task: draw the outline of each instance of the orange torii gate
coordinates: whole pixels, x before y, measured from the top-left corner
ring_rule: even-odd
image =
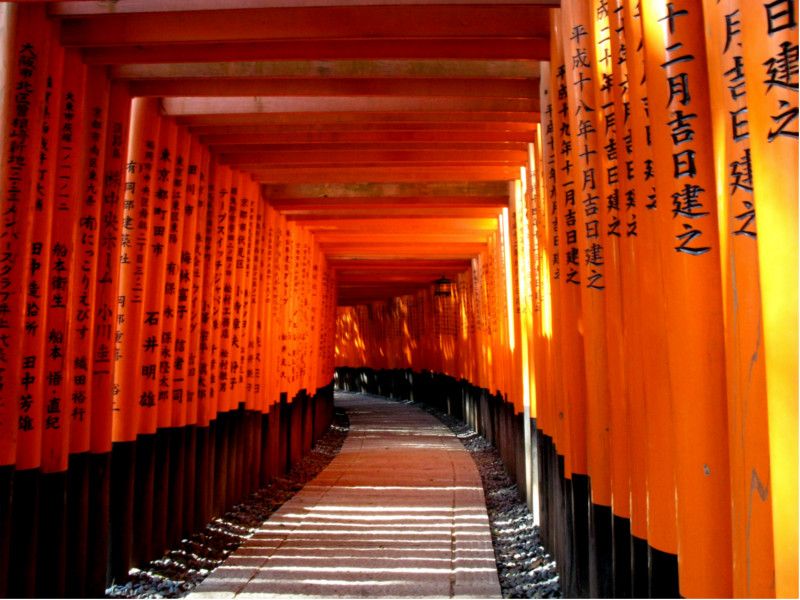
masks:
[[[207,2],[122,0],[112,7],[86,2],[13,2],[0,6],[2,70],[0,173],[0,596],[100,595],[111,577],[122,578],[286,470],[307,452],[332,418],[334,368],[340,386],[431,401],[467,421],[495,444],[541,523],[543,538],[558,561],[567,596],[797,596],[797,7],[795,2],[582,0],[533,3],[476,3],[288,6],[235,1],[223,10]]]

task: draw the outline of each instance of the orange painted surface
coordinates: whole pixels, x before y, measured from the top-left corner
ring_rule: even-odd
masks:
[[[79,220],[79,207],[76,201],[80,183],[80,173],[84,152],[82,139],[85,122],[83,106],[85,72],[75,51],[67,51],[60,60],[51,52],[53,67],[50,77],[61,77],[61,83],[53,105],[55,138],[50,150],[55,154],[53,187],[49,199],[53,206],[50,245],[45,251],[50,253],[48,296],[44,373],[45,377],[41,468],[44,473],[60,472],[67,469],[71,424],[69,398],[65,396],[67,381],[72,375],[74,364],[68,362],[68,344],[71,334],[72,303],[78,299],[70,294],[76,282],[75,261],[77,227]],[[83,434],[88,434],[88,428],[84,428]]]
[[[102,186],[102,206],[99,229],[98,277],[93,305],[95,330],[94,334],[92,386],[91,452],[102,453],[111,451],[112,435],[112,400],[115,394],[114,375],[117,321],[119,306],[120,259],[123,250],[120,226],[123,210],[121,199],[126,195],[125,185],[127,170],[127,152],[131,105],[131,100],[125,87],[121,85],[111,85],[107,108],[107,131],[104,152]]]
[[[134,441],[140,430],[140,414],[146,410],[153,412],[154,403],[146,408],[143,403],[149,405],[149,395],[142,401],[143,380],[150,377],[150,370],[143,374],[142,345],[145,340],[141,325],[145,316],[144,306],[149,279],[145,274],[148,269],[147,257],[150,244],[153,205],[151,195],[156,183],[156,157],[159,129],[159,121],[156,102],[146,99],[135,99],[132,104],[123,200],[122,225],[120,235],[120,254],[117,317],[117,327],[115,335],[112,441]],[[150,418],[152,432],[155,422]],[[146,425],[142,416],[142,426]]]
[[[629,487],[629,508],[632,534],[642,540],[648,539],[647,520],[647,443],[648,435],[644,393],[644,353],[639,283],[641,257],[639,222],[645,203],[643,199],[645,188],[643,169],[636,167],[641,155],[650,156],[643,145],[634,154],[634,121],[641,127],[642,117],[640,106],[635,104],[634,97],[640,100],[646,92],[635,71],[641,74],[642,61],[632,64],[641,52],[636,50],[641,40],[641,29],[637,20],[630,19],[621,0],[614,0],[609,17],[611,54],[615,57],[611,76],[615,86],[616,100],[614,107],[619,190],[617,215],[620,220],[619,261],[621,323],[623,371],[621,377],[624,383],[622,391],[626,410],[628,483]],[[623,445],[613,435],[612,442],[617,450]],[[615,459],[615,465],[623,464],[624,458]]]
[[[711,112],[708,94],[702,12],[697,4],[677,2],[662,7],[650,2],[642,5],[650,117],[654,157],[670,157],[655,165],[657,242],[663,263],[664,298],[672,398],[679,565],[681,594],[688,596],[729,596],[732,592],[730,501],[730,482],[726,423],[725,364],[720,266],[713,154],[711,146],[703,141],[711,139]],[[716,564],[713,574],[707,564]]]
[[[26,316],[25,271],[31,260],[30,240],[35,202],[33,191],[36,185],[48,64],[48,49],[47,30],[41,27],[42,9],[36,6],[17,7],[15,38],[10,50],[13,59],[4,70],[9,92],[5,104],[10,112],[5,116],[8,139],[4,140],[5,152],[2,183],[3,205],[7,207],[0,222],[0,248],[3,258],[1,283],[4,290],[0,303],[6,317],[1,322],[3,339],[0,351],[0,424],[0,461],[4,465],[16,464],[20,470],[39,466],[42,429],[43,402],[40,391],[37,398],[27,398],[34,395],[44,379],[43,360],[37,360],[33,370],[25,370],[21,354]],[[26,146],[15,143],[20,137],[31,140]],[[22,94],[11,94],[16,89],[24,90]]]
[[[520,413],[526,406],[564,458],[566,473],[590,474],[594,501],[631,520],[632,532],[653,548],[678,555],[681,593],[687,596],[797,596],[797,274],[797,8],[795,2],[564,0],[561,12],[531,5],[308,7],[114,14],[101,7],[60,21],[75,5],[16,5],[5,9],[0,214],[0,465],[63,472],[70,452],[104,452],[160,427],[203,426],[241,405],[264,412],[280,398],[329,384],[334,365],[434,370],[500,393]],[[436,297],[431,284],[443,274],[455,282],[452,298]]]
[[[101,230],[101,216],[103,193],[103,177],[105,170],[105,146],[107,131],[107,115],[110,87],[109,82],[102,70],[94,68],[87,71],[85,84],[84,125],[83,136],[79,141],[85,149],[76,187],[75,202],[79,210],[75,253],[73,265],[74,272],[73,281],[70,287],[71,325],[68,333],[66,381],[63,400],[71,420],[70,435],[70,453],[88,452],[91,448],[94,412],[92,401],[96,357],[94,351],[98,315],[94,307],[97,289]],[[104,402],[99,410],[105,414],[109,407]],[[101,415],[101,421],[109,422]]]
[[[730,449],[733,585],[734,595],[749,597],[775,597],[775,565],[773,555],[773,540],[767,396],[757,236],[757,223],[753,199],[752,156],[747,129],[747,114],[750,101],[745,91],[742,34],[736,23],[742,18],[739,0],[728,0],[720,3],[704,2],[708,51],[709,90],[712,106],[724,108],[713,112],[713,133],[719,217],[722,287],[725,316],[725,343],[727,366],[728,427]]]
[[[759,280],[762,298],[764,345],[767,392],[775,567],[775,590],[778,597],[794,597],[798,595],[798,231],[798,112],[797,48],[798,44],[798,5],[794,2],[746,3],[740,4],[744,71],[748,101],[748,127],[752,158],[754,205],[758,227]]]

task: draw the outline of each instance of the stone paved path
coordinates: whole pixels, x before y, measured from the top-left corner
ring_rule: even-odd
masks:
[[[341,450],[328,467],[270,517],[256,533],[195,589],[192,598],[255,596],[266,598],[295,597],[445,597],[500,598],[500,591],[481,481],[472,459],[455,436],[435,418],[411,405],[348,393],[337,393],[336,404],[347,409],[351,430]]]

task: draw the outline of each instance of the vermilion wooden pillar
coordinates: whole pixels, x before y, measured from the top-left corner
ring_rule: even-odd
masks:
[[[627,80],[620,77],[619,31],[622,23],[621,9],[615,12],[614,3],[593,0],[590,7],[591,38],[594,49],[592,64],[595,81],[595,98],[597,134],[601,189],[601,240],[604,252],[605,282],[605,332],[609,387],[608,420],[611,430],[609,440],[612,505],[612,549],[611,594],[624,597],[629,595],[631,577],[630,532],[630,459],[627,387],[625,365],[627,358],[627,340],[624,336],[624,320],[621,253],[622,238],[626,234],[623,222],[624,198],[621,185],[626,166],[621,162],[618,130],[625,125]]]
[[[123,199],[126,194],[125,188],[131,103],[126,84],[115,83],[111,86],[107,108],[106,142],[103,148],[104,166],[100,188],[102,192],[96,289],[93,305],[94,315],[91,439],[92,458],[89,511],[90,522],[89,555],[110,554],[109,564],[90,560],[87,576],[87,595],[97,595],[105,589],[110,570],[117,572],[127,568],[131,545],[132,513],[128,510],[112,510],[112,506],[132,509],[132,503],[134,472],[132,443],[117,445],[116,461],[112,448],[112,399],[114,395],[114,373],[117,320],[119,305],[118,287],[120,282]]]
[[[755,213],[758,226],[759,281],[761,290],[766,370],[775,567],[777,597],[795,597],[798,593],[798,422],[797,409],[798,387],[798,190],[798,89],[797,66],[798,38],[798,3],[787,0],[767,2],[740,2],[741,15],[733,15],[731,27],[741,29],[743,66],[748,100],[747,123],[751,153]],[[736,213],[741,226],[749,217],[749,210]]]
[[[675,2],[664,5],[642,3],[650,120],[655,156],[670,157],[655,167],[658,243],[664,266],[665,310],[672,396],[678,532],[680,590],[683,595],[724,596],[732,594],[729,469],[726,425],[725,370],[720,265],[713,155],[711,147],[705,141],[711,138],[711,128],[702,11],[696,3]],[[706,566],[714,565],[713,574]]]
[[[118,460],[112,459],[112,470],[119,463],[126,465],[134,479],[133,488],[126,481],[112,480],[112,486],[127,492],[112,498],[112,520],[117,522],[112,529],[112,576],[125,577],[132,563],[139,564],[149,557],[149,540],[152,529],[152,506],[149,501],[153,493],[153,444],[150,438],[137,442],[137,436],[154,418],[145,419],[146,411],[153,412],[155,403],[151,403],[143,383],[154,375],[149,366],[145,371],[143,357],[145,306],[150,279],[147,275],[153,211],[153,191],[156,185],[156,156],[160,123],[157,101],[137,97],[132,103],[125,186],[119,244],[120,248],[117,323],[115,335],[112,438]],[[135,503],[133,496],[149,500]]]
[[[657,236],[655,181],[655,157],[651,150],[652,139],[649,108],[652,102],[649,98],[644,68],[644,51],[640,13],[635,2],[626,0],[624,13],[626,48],[636,50],[627,52],[628,79],[630,83],[631,135],[632,150],[635,156],[633,165],[634,189],[632,200],[638,209],[635,242],[637,259],[632,265],[637,283],[642,342],[643,375],[645,420],[642,424],[646,441],[647,479],[647,546],[642,559],[639,540],[634,539],[634,561],[647,563],[647,582],[641,582],[636,568],[633,595],[642,594],[642,583],[648,586],[650,594],[671,595],[677,594],[676,585],[677,523],[675,501],[674,457],[672,427],[673,419],[666,336],[664,309],[663,271]],[[642,409],[632,396],[632,406],[639,414]]]
[[[95,415],[96,412],[110,413],[110,405],[104,402],[96,408],[92,403],[93,381],[95,366],[94,344],[98,317],[94,305],[98,279],[102,199],[110,82],[104,70],[98,67],[88,68],[85,84],[84,132],[80,142],[85,147],[75,200],[79,213],[74,261],[74,278],[70,288],[71,324],[68,339],[66,379],[64,398],[68,403],[70,425],[70,451],[68,501],[67,565],[66,594],[72,596],[89,596],[89,563],[87,556],[95,524],[91,522],[92,487],[97,479],[93,468],[91,450],[93,419],[98,418],[102,423],[110,424],[110,414]],[[110,443],[110,429],[106,429],[108,443]],[[108,528],[100,526],[99,531],[107,532]]]
[[[52,188],[52,167],[42,178],[42,158],[40,153],[46,126],[57,109],[59,82],[48,79],[52,67],[48,39],[49,28],[45,27],[43,10],[39,7],[16,7],[16,21],[10,48],[10,60],[4,74],[9,95],[6,101],[4,151],[2,182],[3,213],[0,222],[0,310],[4,316],[0,323],[0,420],[2,426],[0,461],[8,475],[3,491],[4,524],[3,546],[8,547],[8,592],[10,596],[35,595],[35,570],[39,525],[40,467],[44,406],[45,360],[43,352],[37,355],[21,353],[41,349],[46,341],[46,312],[39,313],[38,306],[46,306],[49,266],[40,264],[49,257],[49,234],[33,233],[37,199],[45,197]],[[26,337],[40,329],[41,334],[32,336],[35,348],[26,348]],[[31,294],[38,282],[44,283],[38,293]],[[55,162],[48,156],[44,160],[49,167]],[[53,210],[44,203],[40,212]],[[54,111],[46,114],[45,107]]]
[[[642,87],[642,80],[634,81],[635,75],[630,67],[631,55],[640,51],[638,41],[631,49],[628,30],[628,20],[623,0],[615,0],[609,7],[609,32],[612,60],[612,78],[616,101],[613,106],[615,123],[613,144],[617,154],[617,174],[619,181],[616,212],[619,220],[620,300],[621,321],[619,325],[625,344],[622,361],[627,428],[626,436],[629,484],[630,571],[627,584],[615,554],[615,589],[636,596],[647,593],[647,423],[645,411],[641,311],[639,304],[638,265],[642,259],[639,244],[639,216],[643,208],[642,192],[636,188],[637,155],[646,155],[646,143],[636,151],[633,144],[632,86]],[[622,445],[615,435],[613,441],[617,449]],[[615,549],[619,547],[615,530]],[[613,335],[610,328],[607,335]]]
[[[728,0],[720,3],[704,2],[707,46],[709,91],[712,104],[712,119],[718,201],[723,300],[725,308],[725,332],[729,439],[731,471],[731,500],[734,595],[773,597],[775,593],[772,518],[772,508],[769,496],[770,480],[766,383],[758,255],[756,218],[753,195],[752,160],[747,123],[748,102],[743,61],[740,1]]]

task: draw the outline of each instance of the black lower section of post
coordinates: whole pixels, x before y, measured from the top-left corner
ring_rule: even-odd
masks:
[[[67,521],[67,471],[42,474],[41,479],[39,529],[36,596],[55,598],[65,596],[66,559]]]
[[[67,514],[68,532],[66,550],[67,563],[66,568],[69,575],[66,579],[66,596],[73,598],[82,598],[87,596],[87,574],[88,552],[89,518],[90,456],[88,452],[71,455],[69,459],[68,479]]]
[[[631,598],[632,565],[631,546],[630,520],[615,514],[613,517],[613,565],[614,569],[613,578],[613,597],[618,598]]]
[[[101,597],[110,579],[111,549],[111,479],[112,453],[91,453],[89,457],[88,516],[87,554],[90,558],[87,562],[85,597]]]
[[[127,579],[128,572],[133,564],[134,533],[134,494],[137,472],[136,464],[137,456],[137,442],[117,442],[112,445],[111,459],[110,504],[111,527],[110,532],[110,577],[111,581],[121,582]]]
[[[590,591],[591,597],[602,598],[610,598],[614,596],[613,589],[613,545],[612,512],[610,507],[596,504],[592,504],[591,508],[590,547],[591,556],[590,561]]]
[[[15,471],[13,484],[11,557],[9,563],[9,597],[28,598],[36,596],[36,580],[37,548],[39,535],[40,505],[40,491],[41,475],[38,469]]]
[[[12,538],[12,504],[14,476],[14,469],[13,465],[0,466],[0,597],[9,597],[9,566]]]
[[[648,550],[649,558],[648,562],[649,568],[649,596],[652,598],[678,598],[680,595],[678,581],[678,566],[677,555],[660,551],[649,545]]]
[[[646,540],[632,535],[631,540],[632,598],[644,598],[649,597],[649,578],[648,555],[648,544]]]

